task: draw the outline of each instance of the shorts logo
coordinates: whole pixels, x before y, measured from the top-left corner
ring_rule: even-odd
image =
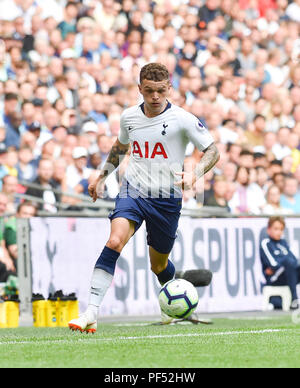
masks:
[[[168,158],[167,154],[162,143],[159,142],[155,144],[155,145],[152,151],[149,148],[149,143],[147,140],[144,144],[144,156],[142,150],[142,149],[140,145],[137,141],[133,141],[133,149],[132,153],[133,155],[137,155],[141,158],[150,159],[148,158],[153,159],[157,156],[162,155],[165,159],[169,159]]]

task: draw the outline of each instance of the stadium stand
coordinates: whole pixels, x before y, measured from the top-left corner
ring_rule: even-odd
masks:
[[[14,213],[21,200],[36,199],[43,214],[87,209],[97,211],[112,205],[123,171],[123,167],[107,181],[106,199],[94,206],[86,200],[87,187],[97,168],[103,165],[113,142],[118,134],[120,115],[124,108],[140,103],[140,96],[137,88],[139,68],[149,62],[156,61],[165,64],[172,75],[172,92],[170,100],[193,113],[210,129],[221,154],[221,158],[213,173],[206,176],[201,186],[184,197],[184,209],[190,211],[208,208],[210,213],[249,214],[262,215],[270,201],[267,194],[270,187],[278,185],[281,196],[276,206],[281,214],[296,214],[300,180],[300,116],[299,1],[277,0],[189,0],[140,0],[136,1],[92,0],[73,1],[55,0],[0,0],[0,189],[8,198],[7,212]],[[190,145],[185,156],[196,163],[201,157],[201,153]],[[289,191],[277,183],[278,174],[282,174],[284,180],[294,182]],[[15,177],[11,181],[6,176]]]

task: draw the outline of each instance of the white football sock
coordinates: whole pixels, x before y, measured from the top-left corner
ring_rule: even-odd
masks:
[[[105,295],[113,280],[113,276],[107,272],[99,268],[95,268],[92,275],[90,295],[88,308],[86,312],[92,320],[97,320],[98,312],[100,306]]]

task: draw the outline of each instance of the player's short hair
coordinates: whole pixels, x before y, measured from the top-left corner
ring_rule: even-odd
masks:
[[[280,222],[282,225],[284,229],[286,225],[285,222],[284,218],[280,216],[273,216],[269,218],[268,223],[268,228],[272,227],[272,225],[276,222]]]
[[[156,82],[158,82],[170,79],[169,72],[165,65],[163,65],[159,63],[149,63],[142,68],[140,74],[140,82],[141,84],[143,80],[150,80]]]

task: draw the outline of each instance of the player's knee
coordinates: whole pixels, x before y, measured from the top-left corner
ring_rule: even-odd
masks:
[[[122,239],[118,236],[111,236],[108,241],[106,245],[106,246],[115,251],[119,252],[123,249],[124,245],[124,243]]]

